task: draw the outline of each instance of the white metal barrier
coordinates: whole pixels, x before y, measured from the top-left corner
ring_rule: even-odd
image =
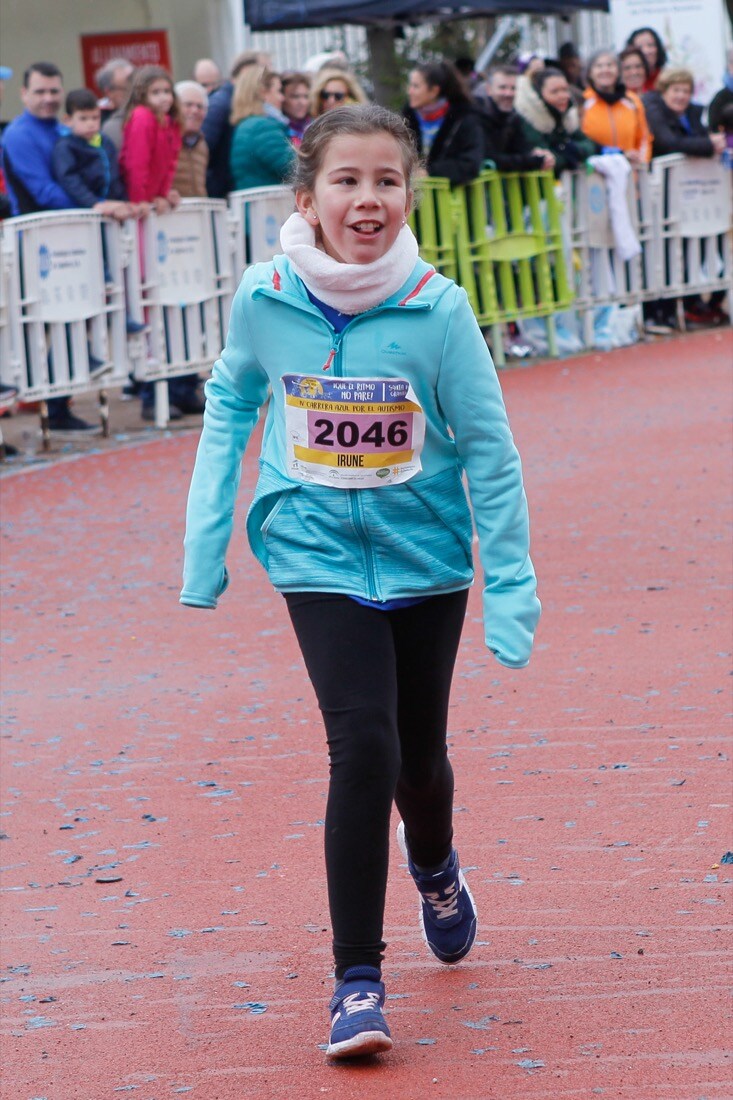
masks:
[[[230,193],[228,197],[230,208],[233,239],[234,266],[238,283],[245,269],[255,263],[270,260],[279,250],[279,238],[280,228],[295,209],[294,197],[291,188],[284,186],[254,188]]]
[[[4,383],[17,386],[25,400],[45,400],[51,397],[92,390],[121,379],[126,372],[126,352],[124,266],[127,255],[121,226],[90,211],[70,211],[25,216],[5,221],[2,230],[2,311],[5,315],[2,326],[0,376]]]
[[[717,158],[704,159],[673,155],[654,159],[649,169],[630,174],[627,189],[629,221],[641,245],[641,254],[628,261],[621,258],[611,225],[606,180],[596,173],[581,169],[562,175],[564,237],[575,273],[576,307],[584,319],[587,344],[595,308],[613,304],[628,306],[655,299],[674,298],[719,290],[730,292],[733,287],[733,173]]]

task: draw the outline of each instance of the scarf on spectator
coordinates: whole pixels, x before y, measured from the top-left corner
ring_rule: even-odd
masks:
[[[626,94],[626,89],[624,84],[619,80],[611,91],[604,91],[598,88],[593,81],[589,78],[588,83],[596,95],[610,106],[611,106],[623,99]]]
[[[429,106],[415,112],[419,123],[422,140],[422,151],[424,155],[428,154],[435,138],[448,112],[450,105],[446,98],[441,98]]]
[[[299,213],[294,213],[285,221],[280,233],[280,243],[294,270],[310,292],[327,305],[343,313],[351,315],[362,313],[380,304],[400,289],[410,275],[418,258],[418,244],[410,228],[406,225],[402,227],[394,243],[385,255],[370,263],[362,264],[342,263],[331,257],[317,245],[314,227]]]
[[[277,121],[287,127],[290,123],[290,121],[286,115],[271,103],[267,102],[263,102],[263,111],[264,115]]]

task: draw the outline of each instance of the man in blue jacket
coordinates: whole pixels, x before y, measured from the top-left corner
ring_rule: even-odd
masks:
[[[54,63],[41,61],[31,64],[24,73],[21,97],[25,110],[9,124],[3,135],[3,167],[14,216],[52,210],[69,209],[77,205],[54,179],[51,166],[53,150],[63,131],[58,119],[63,93],[62,74]],[[94,430],[94,426],[70,412],[68,396],[49,399],[48,403],[49,425],[52,430],[74,432]]]

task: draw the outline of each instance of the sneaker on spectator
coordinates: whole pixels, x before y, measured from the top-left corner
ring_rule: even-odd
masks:
[[[126,316],[126,335],[135,335],[149,331],[149,326],[145,322],[141,322],[134,319],[129,315]]]
[[[337,987],[329,1006],[331,1017],[331,1029],[327,1055],[335,1059],[350,1058],[390,1051],[393,1045],[389,1029],[383,1014],[385,991],[379,970],[370,966],[355,966],[347,969],[343,980]]]
[[[144,421],[149,422],[155,421],[155,409],[154,405],[143,405],[141,409],[141,416]],[[176,405],[170,405],[168,413],[168,421],[175,421],[180,420],[183,416],[182,412]]]
[[[398,844],[407,861],[409,870],[420,894],[420,921],[426,944],[438,960],[448,965],[457,963],[468,954],[476,938],[477,926],[477,915],[474,901],[460,867],[457,852],[453,848],[447,867],[435,873],[418,871],[411,859],[407,846],[404,823],[400,822],[397,831]]]
[[[675,328],[665,320],[654,318],[649,318],[644,323],[644,329],[646,333],[653,335],[660,335],[664,336],[674,334]]]
[[[91,424],[81,418],[76,416],[67,409],[62,413],[57,416],[49,418],[49,430],[58,432],[73,433],[96,432],[101,430],[99,425]]]
[[[687,307],[684,309],[684,317],[687,325],[692,325],[711,326],[721,323],[717,318],[715,310],[703,304]]]

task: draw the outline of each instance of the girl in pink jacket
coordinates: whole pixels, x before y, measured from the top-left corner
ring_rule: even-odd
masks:
[[[130,201],[152,204],[157,214],[167,213],[178,205],[180,197],[172,186],[182,139],[178,105],[170,76],[163,68],[151,65],[141,67],[134,75],[124,123],[120,165]]]

